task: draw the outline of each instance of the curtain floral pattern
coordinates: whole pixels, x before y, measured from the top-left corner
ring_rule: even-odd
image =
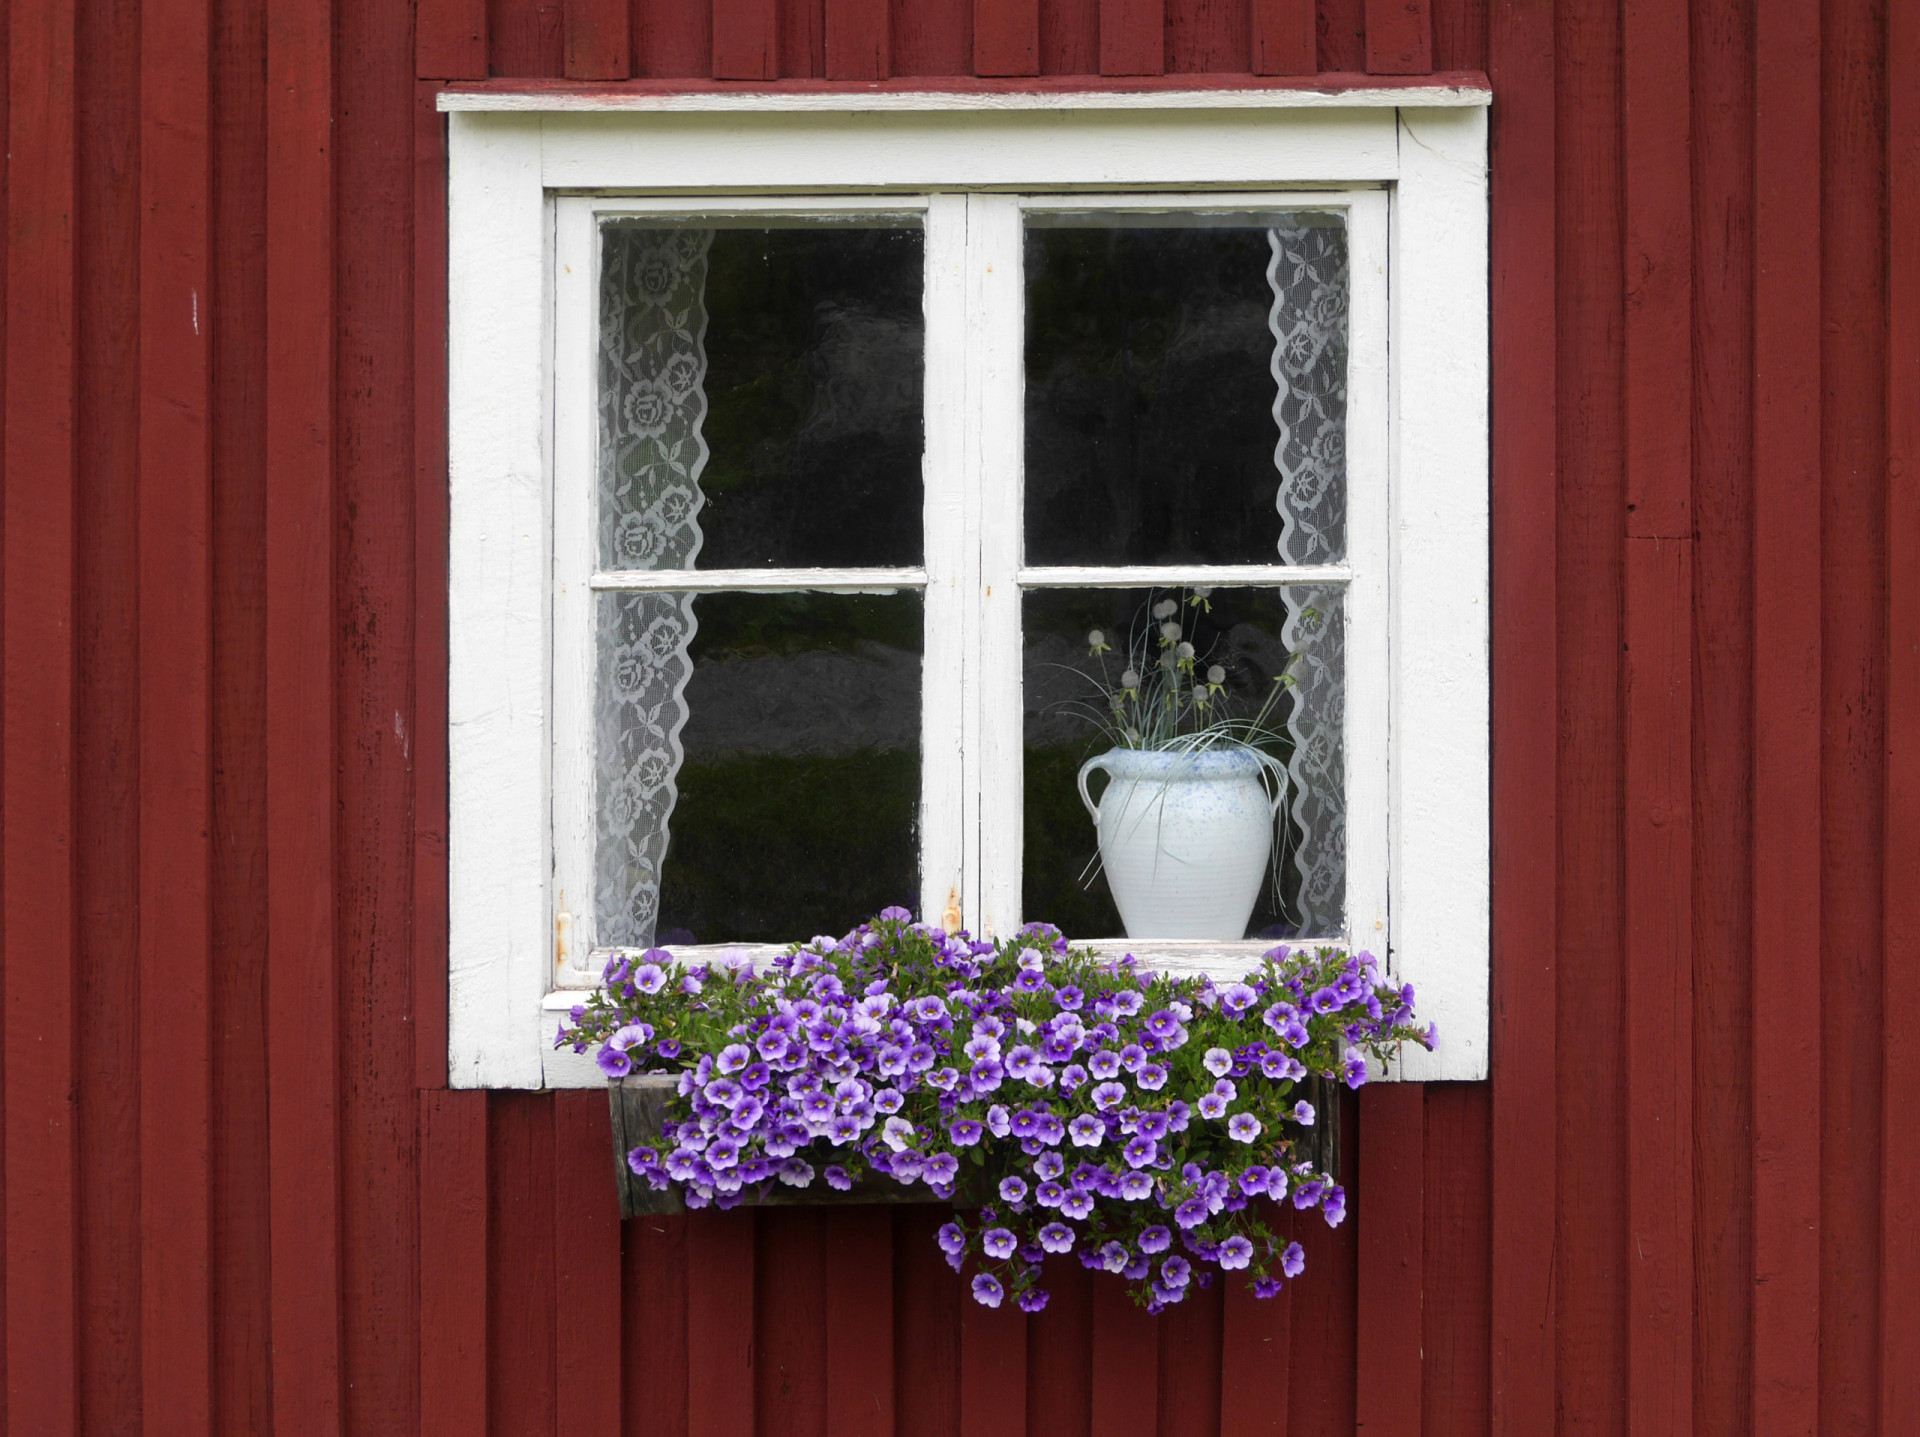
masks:
[[[599,350],[599,561],[602,569],[692,569],[702,544],[700,476],[709,454],[701,429],[706,415],[705,291],[711,230],[610,225],[603,232]],[[687,651],[697,629],[691,593],[601,593],[597,597],[595,941],[602,946],[648,946],[654,941],[661,873],[683,755],[679,736],[689,715],[683,693],[693,668]]]
[[[1270,367],[1277,391],[1272,413],[1280,434],[1273,456],[1280,478],[1276,501],[1282,524],[1280,561],[1291,566],[1340,563],[1346,555],[1346,444],[1349,265],[1345,227],[1322,223],[1269,229],[1271,257],[1266,274],[1274,297],[1268,317],[1275,344]],[[1347,811],[1344,781],[1345,626],[1342,588],[1294,586],[1283,591],[1288,618],[1283,639],[1295,655],[1293,706],[1287,725],[1295,746],[1289,766],[1291,814],[1300,838],[1291,859],[1300,877],[1298,917],[1301,937],[1334,936],[1344,927]]]

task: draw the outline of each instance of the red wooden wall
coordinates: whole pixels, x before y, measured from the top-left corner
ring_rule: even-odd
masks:
[[[3,1405],[7,1433],[992,1434],[1920,1433],[1920,8],[1885,0],[1221,0],[417,0],[87,0],[5,0],[4,639]],[[617,1222],[599,1097],[444,1092],[441,131],[434,90],[483,77],[623,80],[1451,72],[1491,76],[1494,138],[1495,1022],[1491,1084],[1369,1089],[1355,1106],[1354,1217],[1336,1233],[1303,1222],[1311,1275],[1275,1304],[1214,1291],[1152,1322],[1073,1269],[1038,1319],[966,1305],[929,1240],[933,1214],[775,1212]]]

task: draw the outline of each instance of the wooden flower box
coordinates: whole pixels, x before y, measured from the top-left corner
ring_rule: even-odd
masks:
[[[671,1074],[643,1074],[609,1081],[609,1091],[614,1163],[622,1218],[686,1211],[678,1188],[656,1191],[630,1169],[626,1154],[636,1146],[662,1147],[661,1131],[679,1076]],[[845,1192],[835,1191],[819,1180],[802,1190],[777,1183],[767,1185],[763,1195],[744,1197],[742,1205],[767,1206],[932,1203],[940,1201],[925,1184],[902,1185],[886,1178],[869,1175]],[[1340,1152],[1340,1105],[1338,1085],[1310,1076],[1301,1087],[1319,1116],[1309,1156],[1317,1170],[1338,1173]]]

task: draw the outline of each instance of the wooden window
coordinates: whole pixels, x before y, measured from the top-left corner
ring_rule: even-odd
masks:
[[[1424,91],[1425,105],[1289,106],[1302,92],[1061,98],[1025,110],[953,96],[809,97],[685,97],[609,114],[486,110],[523,97],[451,96],[452,1071],[456,1086],[597,1085],[593,1065],[550,1050],[552,1030],[615,945],[659,940],[694,952],[802,939],[893,900],[994,935],[1043,918],[1162,966],[1235,972],[1276,941],[1323,941],[1382,950],[1443,1028],[1440,1051],[1407,1058],[1405,1077],[1484,1076],[1487,981],[1486,331],[1484,93]],[[1089,748],[1048,715],[1087,674],[1086,627],[1145,633],[1170,601],[1186,636],[1217,648],[1224,688],[1264,681],[1330,626],[1340,640],[1315,656],[1323,694],[1284,741],[1299,812],[1281,815],[1282,881],[1232,940],[1128,938],[1111,909],[1067,884],[1093,833],[1065,785]],[[1314,294],[1338,321],[1337,382],[1284,412],[1285,307]],[[1294,512],[1270,497],[1291,444],[1331,454],[1338,503]],[[845,800],[865,843],[839,854],[777,797]]]

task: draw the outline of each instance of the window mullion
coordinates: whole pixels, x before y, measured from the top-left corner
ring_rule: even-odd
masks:
[[[968,199],[970,394],[975,416],[970,491],[976,501],[973,546],[979,556],[975,588],[978,670],[972,689],[978,740],[968,746],[977,764],[969,790],[978,795],[978,881],[966,917],[976,934],[1010,934],[1020,921],[1023,805],[1020,593],[1017,578],[1022,555],[1022,507],[1024,451],[1022,210],[1017,196],[976,194]]]

